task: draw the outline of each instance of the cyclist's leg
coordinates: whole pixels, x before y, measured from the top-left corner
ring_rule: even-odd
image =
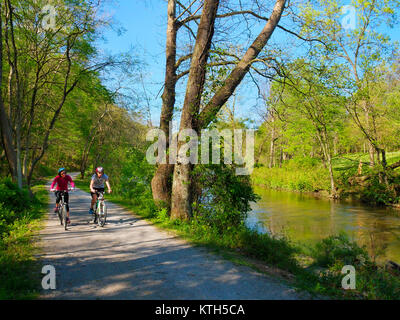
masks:
[[[94,188],[95,192],[95,199],[94,203],[96,203],[99,196],[99,192],[104,192],[104,188]],[[95,211],[95,216],[94,223],[97,223],[97,214]],[[97,208],[96,206],[96,210],[97,212]]]
[[[98,195],[96,187],[95,189],[94,187],[95,193],[92,194],[92,199],[91,208],[92,212],[94,215],[94,222],[96,225],[97,221],[97,215],[96,210],[97,212],[97,206],[96,209],[93,209],[93,206],[97,203]]]
[[[54,210],[58,210],[60,201],[61,201],[61,192],[57,191],[55,192],[56,200],[56,209]]]
[[[93,193],[91,191],[91,198],[92,196],[91,202],[90,209],[93,210],[93,207],[97,200],[97,192]],[[96,188],[95,191],[97,191]]]
[[[98,196],[99,198],[99,192],[104,192],[104,188],[94,188],[95,192],[96,193],[91,193],[92,195],[92,199],[91,208],[92,210],[94,205],[97,201]]]
[[[69,218],[69,193],[67,192],[65,192],[64,197],[64,201],[67,213],[67,217]]]

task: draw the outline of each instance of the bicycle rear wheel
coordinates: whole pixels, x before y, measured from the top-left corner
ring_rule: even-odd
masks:
[[[105,224],[107,215],[107,211],[105,203],[103,202],[104,203],[100,203],[98,207],[98,222],[99,226],[103,227]]]

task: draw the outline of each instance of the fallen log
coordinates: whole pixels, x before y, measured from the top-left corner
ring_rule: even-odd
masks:
[[[400,265],[395,262],[388,260],[390,261],[387,261],[386,265],[386,269],[390,271],[393,271],[400,272]]]
[[[400,161],[396,162],[389,166],[389,168],[393,170],[399,167],[400,167]]]
[[[368,175],[369,176],[358,176],[350,177],[348,181],[350,184],[351,185],[356,185],[354,184],[361,185],[366,181],[372,177]]]

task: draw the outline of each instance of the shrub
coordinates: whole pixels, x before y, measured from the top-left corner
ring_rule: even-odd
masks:
[[[4,203],[0,203],[0,239],[7,235],[9,231],[11,226],[16,219],[16,215],[15,212],[5,207]]]
[[[367,185],[363,188],[361,192],[360,199],[364,202],[373,204],[378,205],[387,205],[393,203],[397,201],[397,195],[394,186],[400,185],[400,177],[394,172],[390,170],[384,171],[379,167],[373,171]]]
[[[311,254],[315,261],[315,265],[323,267],[332,267],[338,264],[345,265],[352,265],[354,266],[359,265],[370,264],[371,262],[368,253],[365,248],[360,248],[355,242],[351,242],[346,234],[342,233],[341,234],[328,237],[317,243]]]
[[[22,219],[28,211],[32,206],[34,202],[30,198],[26,190],[20,190],[17,185],[13,183],[10,179],[7,178],[0,181],[0,234],[1,238],[6,237],[12,228],[14,224],[18,219]]]
[[[355,242],[351,242],[344,233],[326,238],[318,243],[312,252],[312,255],[315,260],[313,266],[322,267],[326,269],[320,271],[316,283],[319,287],[317,288],[320,293],[337,296],[341,295],[349,298],[362,299],[400,299],[400,277],[391,274],[383,268],[378,266],[375,262],[372,262],[365,248],[359,247]],[[340,272],[345,265],[353,265],[356,271],[356,286],[354,290],[345,291],[342,287],[343,274]]]
[[[193,208],[195,218],[206,225],[212,226],[222,233],[227,230],[235,228],[243,224],[247,217],[247,213],[251,210],[250,203],[258,200],[258,196],[253,192],[249,176],[239,176],[235,174],[235,167],[226,165],[197,165],[193,171],[194,192],[195,196]]]
[[[24,190],[20,190],[17,185],[12,182],[9,178],[4,178],[6,179],[0,180],[0,201],[4,206],[4,207],[17,212],[22,211],[31,204],[31,200],[29,196],[28,191]]]
[[[242,245],[246,251],[250,255],[268,262],[268,263],[292,272],[297,271],[300,267],[294,255],[299,252],[299,248],[292,245],[288,239],[284,238],[271,237],[269,234],[263,234],[259,233],[255,230],[243,229],[241,236]]]

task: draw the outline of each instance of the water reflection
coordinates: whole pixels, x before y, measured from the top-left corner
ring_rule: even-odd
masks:
[[[311,245],[328,236],[344,231],[352,239],[362,245],[366,245],[370,254],[377,257],[377,261],[392,260],[400,263],[400,211],[390,208],[376,208],[364,206],[358,203],[352,203],[321,199],[309,195],[280,191],[268,190],[256,187],[255,192],[261,196],[261,200],[253,205],[247,222],[249,226],[256,228],[261,232],[268,232],[272,234],[285,234],[293,241]]]

